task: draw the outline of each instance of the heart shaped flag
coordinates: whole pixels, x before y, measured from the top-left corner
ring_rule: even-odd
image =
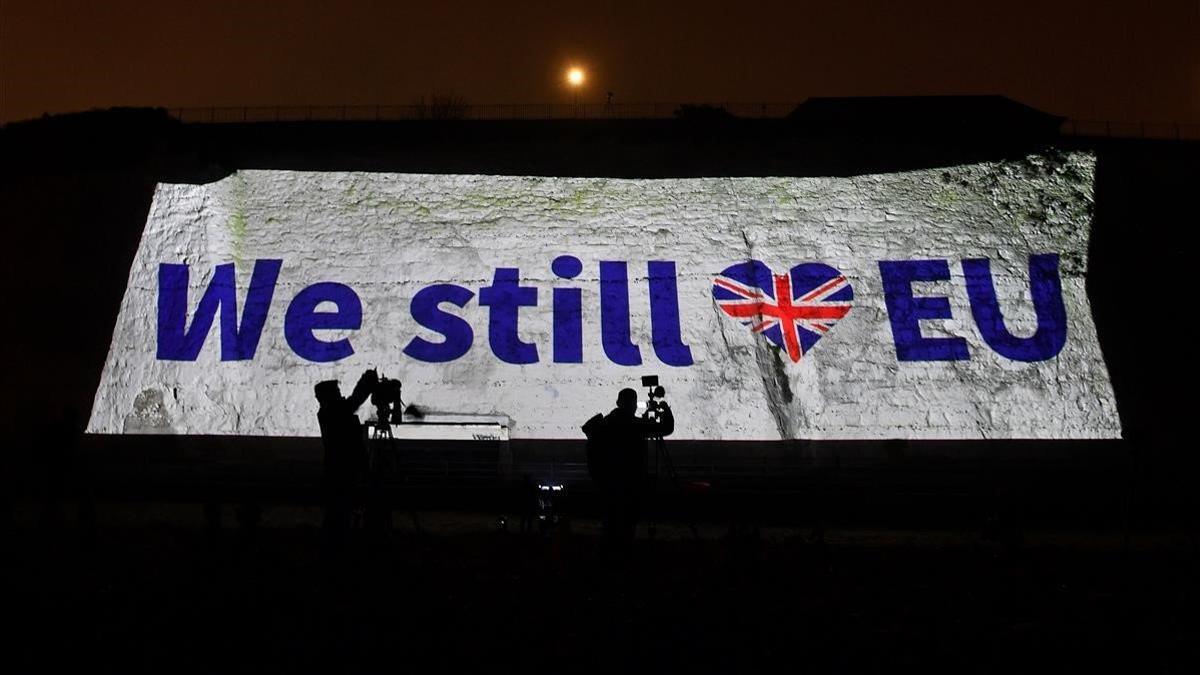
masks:
[[[713,282],[713,296],[724,313],[750,326],[753,333],[760,334],[785,350],[792,362],[797,362],[852,308],[853,290],[846,278],[836,268],[820,263],[804,263],[794,266],[787,274],[775,275],[768,266],[758,260],[750,260],[727,267]]]

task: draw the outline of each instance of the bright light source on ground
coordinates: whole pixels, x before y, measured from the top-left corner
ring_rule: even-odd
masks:
[[[567,76],[567,80],[570,85],[574,87],[577,87],[582,85],[585,79],[585,73],[581,68],[573,67],[568,70]]]

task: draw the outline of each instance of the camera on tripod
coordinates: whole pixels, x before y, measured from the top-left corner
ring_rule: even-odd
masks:
[[[401,394],[402,386],[400,380],[390,379],[380,375],[371,393],[371,401],[376,410],[376,425],[381,428],[385,428],[390,424],[402,424],[403,405]]]
[[[658,375],[648,375],[641,378],[641,382],[642,386],[647,388],[647,399],[646,410],[644,417],[657,420],[661,417],[662,409],[666,406],[665,397],[665,388],[659,384]]]

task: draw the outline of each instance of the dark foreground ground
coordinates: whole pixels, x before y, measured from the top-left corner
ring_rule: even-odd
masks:
[[[60,524],[41,527],[35,510],[18,508],[5,540],[3,585],[8,671],[204,672],[345,671],[606,672],[751,672],[766,665],[785,672],[875,672],[917,669],[969,672],[1193,672],[1197,662],[1197,554],[1193,539],[1168,533],[1125,538],[1118,533],[1025,532],[1003,545],[966,531],[830,530],[821,542],[807,529],[770,528],[731,533],[726,525],[700,525],[697,539],[680,523],[662,524],[654,541],[642,535],[627,556],[611,556],[602,551],[594,520],[571,519],[547,536],[521,535],[513,520],[502,533],[494,514],[423,513],[418,534],[408,514],[397,513],[393,531],[375,540],[357,530],[341,554],[324,553],[316,508],[266,509],[257,528],[239,528],[237,509],[224,507],[219,531],[209,527],[199,506],[98,505],[93,528],[79,528],[72,514]]]

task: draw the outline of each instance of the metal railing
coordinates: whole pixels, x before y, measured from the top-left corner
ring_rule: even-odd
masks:
[[[243,123],[262,122],[466,120],[671,119],[682,109],[689,107],[719,109],[741,119],[781,119],[797,107],[796,103],[780,102],[671,103],[663,102],[645,103],[456,104],[364,105],[319,106],[264,106],[180,107],[167,110],[172,117],[186,123]],[[1200,123],[1130,122],[1088,120],[1066,120],[1061,129],[1062,135],[1074,137],[1134,138],[1169,140],[1200,140]]]

